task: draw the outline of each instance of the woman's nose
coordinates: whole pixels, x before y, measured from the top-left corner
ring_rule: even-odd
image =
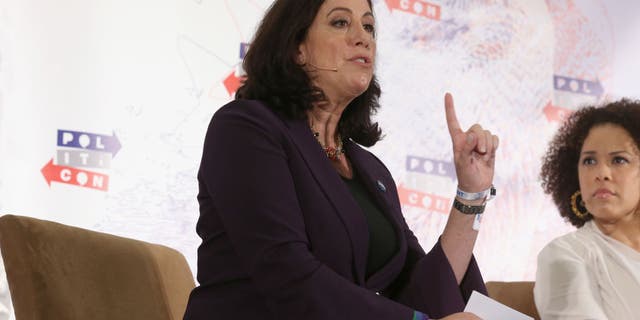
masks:
[[[369,49],[371,45],[372,40],[373,41],[371,33],[370,33],[361,25],[359,25],[352,29],[352,35],[353,41],[356,46],[361,46],[367,49]]]
[[[607,181],[611,180],[611,170],[609,166],[607,165],[599,165],[597,169],[596,175],[596,179],[602,181]]]

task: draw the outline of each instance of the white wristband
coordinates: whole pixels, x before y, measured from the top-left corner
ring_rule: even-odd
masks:
[[[456,196],[464,200],[472,201],[481,199],[485,199],[485,201],[488,201],[492,199],[496,194],[496,190],[494,186],[493,185],[488,189],[480,192],[474,193],[470,193],[462,190],[458,187],[456,192]]]

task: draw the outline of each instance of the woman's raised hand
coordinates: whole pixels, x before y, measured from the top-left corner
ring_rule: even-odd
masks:
[[[455,112],[453,98],[450,93],[445,93],[445,110],[448,129],[452,140],[454,160],[458,182],[458,187],[462,190],[468,192],[479,192],[490,188],[492,184],[494,175],[495,154],[499,144],[499,139],[488,130],[483,129],[478,123],[474,124],[466,131],[462,131]]]

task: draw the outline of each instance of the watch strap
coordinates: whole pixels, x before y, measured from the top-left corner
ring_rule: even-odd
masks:
[[[454,197],[453,206],[454,208],[460,212],[464,214],[481,214],[484,212],[485,208],[486,202],[481,205],[468,205],[461,202],[455,198]]]

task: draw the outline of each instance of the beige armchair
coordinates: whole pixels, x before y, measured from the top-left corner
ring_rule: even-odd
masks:
[[[530,281],[510,282],[503,282],[492,281],[485,283],[490,297],[495,300],[518,311],[530,316],[537,320],[541,319],[540,318],[537,312],[534,300],[533,293],[534,282]]]
[[[5,215],[0,218],[0,247],[6,270],[7,278],[17,320],[56,319],[80,319],[84,320],[117,319],[144,319],[173,320],[182,319],[190,291],[194,286],[194,280],[184,256],[174,249],[159,245],[26,217]]]

